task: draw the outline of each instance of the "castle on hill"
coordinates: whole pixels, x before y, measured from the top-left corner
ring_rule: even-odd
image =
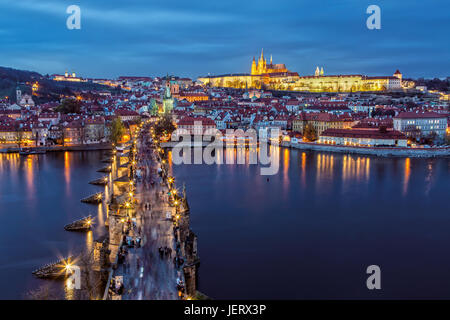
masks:
[[[323,67],[317,67],[313,75],[305,75],[301,76],[296,72],[289,71],[285,64],[274,64],[271,56],[268,64],[263,51],[262,51],[258,61],[253,57],[250,74],[246,73],[240,74],[229,74],[214,76],[201,77],[197,79],[204,84],[212,87],[247,88],[293,91],[316,92],[348,92],[371,91],[379,91],[402,90],[414,86],[408,81],[403,81],[402,74],[398,70],[391,76],[378,76],[372,77],[360,74],[342,75],[325,75]]]

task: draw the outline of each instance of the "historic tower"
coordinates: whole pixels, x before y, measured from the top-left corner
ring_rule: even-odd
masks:
[[[167,113],[165,112],[170,112],[174,107],[174,100],[172,96],[171,89],[170,81],[168,76],[167,75],[166,86],[166,87],[164,91],[163,100],[162,112]]]
[[[17,87],[16,90],[16,100],[17,104],[19,104],[22,98],[22,93],[19,87]]]
[[[254,56],[253,59],[251,69],[251,75],[255,75],[257,74],[257,70],[255,58]]]
[[[401,80],[402,80],[402,76],[401,72],[397,69],[393,76]]]

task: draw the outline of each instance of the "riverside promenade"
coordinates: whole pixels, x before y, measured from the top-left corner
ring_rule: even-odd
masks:
[[[106,150],[111,150],[111,143],[93,143],[91,144],[69,145],[61,146],[63,145],[47,146],[38,146],[40,147],[32,146],[25,146],[21,148],[17,147],[6,147],[0,148],[0,153],[17,153],[24,149],[31,151],[40,152],[47,152],[70,151],[83,151]]]
[[[450,157],[450,147],[428,148],[415,148],[393,147],[374,147],[352,146],[329,145],[316,143],[302,142],[295,143],[287,142],[282,142],[281,146],[295,149],[304,150],[328,152],[344,153],[348,153],[377,156],[382,157],[412,157],[423,158],[446,157]]]
[[[186,288],[185,273],[192,274],[192,265],[187,264],[193,260],[186,257],[186,240],[180,236],[180,224],[184,221],[183,217],[188,211],[185,207],[186,200],[179,197],[174,182],[174,178],[169,176],[163,151],[150,135],[150,125],[145,125],[136,136],[135,142],[131,148],[130,163],[130,185],[134,185],[134,192],[130,189],[125,207],[118,210],[120,218],[119,228],[110,227],[110,238],[120,238],[113,270],[107,288],[108,294],[105,298],[115,300],[172,300],[188,298],[188,290],[195,293],[195,284]]]

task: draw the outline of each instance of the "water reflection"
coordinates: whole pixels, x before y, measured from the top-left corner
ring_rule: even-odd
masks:
[[[66,151],[65,153],[64,151],[64,175],[65,179],[66,193],[69,194],[70,194],[70,153]]]
[[[428,160],[427,169],[427,174],[425,178],[425,194],[428,196],[431,189],[433,183],[434,165],[435,160],[433,158],[432,160]]]
[[[403,196],[407,195],[409,182],[411,171],[411,162],[410,158],[406,158],[404,162],[404,173],[403,192]]]
[[[370,157],[353,156],[349,155],[344,155],[342,159],[342,173],[343,183],[344,183],[350,180],[364,181],[368,181],[370,174]]]
[[[3,271],[0,276],[0,291],[0,299],[14,299],[23,298],[25,292],[50,284],[60,297],[72,298],[73,292],[64,289],[64,283],[43,281],[33,278],[31,271],[45,264],[73,253],[75,254],[93,246],[95,240],[106,232],[104,227],[107,208],[103,203],[97,207],[81,203],[79,199],[104,189],[101,187],[92,185],[88,182],[100,178],[97,170],[105,165],[100,162],[104,157],[103,152],[54,152],[40,155],[21,156],[17,154],[0,154],[0,224],[0,243],[5,244],[0,259],[0,267]],[[95,227],[88,233],[66,232],[63,226],[91,213],[95,220]],[[110,187],[106,185],[105,190],[107,195]],[[14,242],[10,239],[21,239]]]
[[[33,176],[34,157],[30,156],[29,155],[24,163],[25,169],[25,173],[27,189],[27,196],[28,200],[33,198],[34,190],[34,174]]]

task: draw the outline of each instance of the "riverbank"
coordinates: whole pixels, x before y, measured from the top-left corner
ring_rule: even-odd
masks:
[[[68,146],[59,146],[37,147],[24,147],[21,149],[26,149],[35,152],[46,152],[69,151],[81,151],[104,150],[108,150],[112,149],[111,144],[109,143],[99,143],[97,144],[74,145]],[[18,153],[21,148],[15,147],[10,147],[6,148],[1,148],[0,153]]]
[[[425,158],[446,157],[450,157],[450,146],[439,148],[413,148],[391,147],[373,147],[351,146],[342,146],[303,142],[294,143],[283,141],[279,146],[295,149],[324,152],[347,153],[385,157],[410,157]],[[191,142],[191,147],[205,147],[212,144],[209,142],[204,141],[200,142]],[[169,142],[161,143],[161,147],[166,148],[172,148],[177,146],[178,142],[173,142]],[[230,147],[224,144],[223,147]]]
[[[296,143],[286,142],[282,142],[281,146],[295,149],[327,152],[344,153],[348,153],[377,156],[382,157],[412,157],[425,158],[446,157],[450,156],[450,147],[434,148],[422,148],[378,147],[345,146],[329,145],[315,143],[301,142]]]

